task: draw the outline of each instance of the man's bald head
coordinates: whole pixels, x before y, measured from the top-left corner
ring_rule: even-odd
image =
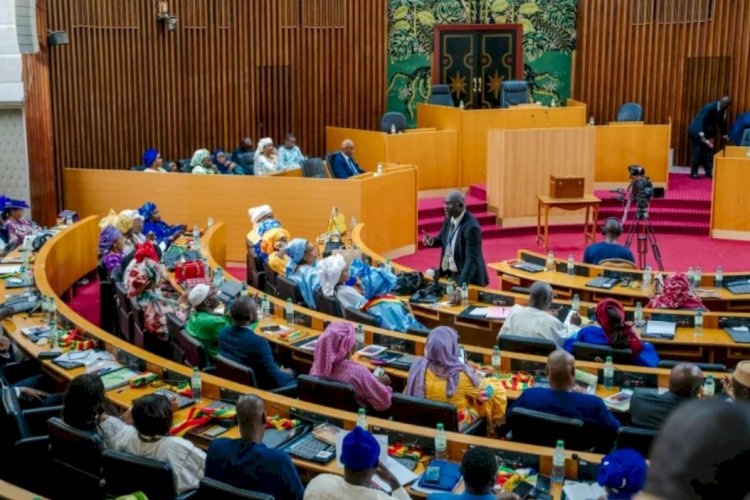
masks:
[[[454,190],[448,193],[444,199],[443,206],[446,217],[451,217],[455,218],[460,216],[465,209],[465,197],[461,191]]]
[[[608,218],[604,224],[603,231],[606,237],[610,240],[616,240],[622,231],[621,228],[620,223],[617,219],[613,218]]]
[[[355,149],[355,147],[353,141],[349,139],[346,139],[342,141],[341,146],[341,150],[346,156],[351,157]]]
[[[549,283],[542,281],[537,281],[531,285],[529,296],[529,306],[542,310],[548,309],[551,304],[554,297],[554,293]]]
[[[240,433],[243,440],[256,441],[261,441],[265,428],[265,405],[262,399],[254,395],[245,395],[240,397],[235,407]]]
[[[548,358],[547,367],[548,376],[550,387],[554,390],[570,390],[575,382],[575,359],[571,354],[566,351],[561,349],[557,349],[550,354]]]
[[[230,310],[230,315],[233,321],[236,326],[244,326],[254,322],[257,320],[257,310],[254,302],[249,296],[241,296],[233,301]]]
[[[703,380],[703,371],[695,365],[687,363],[682,363],[675,366],[671,371],[669,381],[669,391],[674,394],[684,398],[696,397],[700,391]]]
[[[728,108],[732,101],[730,96],[723,96],[719,101],[719,105],[722,110]]]

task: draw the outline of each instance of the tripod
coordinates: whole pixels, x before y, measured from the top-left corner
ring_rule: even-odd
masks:
[[[648,245],[650,244],[653,255],[660,271],[664,270],[663,264],[653,228],[648,217],[648,211],[638,209],[635,219],[628,232],[625,242],[625,246],[630,248],[634,236],[637,236],[638,265],[640,269],[644,269],[646,265],[646,259],[648,251]]]

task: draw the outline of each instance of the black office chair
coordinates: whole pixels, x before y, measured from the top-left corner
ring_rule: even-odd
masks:
[[[147,167],[144,165],[138,165],[130,168],[131,171],[141,172],[145,171]]]
[[[277,286],[277,276],[276,272],[272,269],[267,261],[263,263],[264,269],[265,280],[264,287],[265,292],[270,296],[275,297],[277,292],[276,288]]]
[[[559,439],[564,440],[566,448],[578,450],[582,449],[583,441],[581,437],[584,422],[580,419],[562,417],[533,410],[518,407],[511,409],[512,441],[551,447],[554,447]]]
[[[116,325],[117,325],[116,317],[117,309],[114,286],[102,260],[100,259],[97,264],[97,273],[99,281],[99,288],[100,298],[99,302],[100,316],[100,325],[105,331],[117,333]]]
[[[406,333],[423,337],[427,337],[431,331],[431,329],[423,327],[417,326],[413,326],[408,328]]]
[[[216,499],[229,500],[274,500],[273,496],[265,493],[237,488],[226,483],[205,477],[200,482],[200,487],[194,495],[189,498],[192,500],[212,500]]]
[[[341,310],[340,305],[335,297],[329,297],[324,294],[320,288],[314,291],[317,309],[321,313],[337,317],[341,317]]]
[[[742,134],[740,143],[739,145],[743,147],[747,147],[750,146],[750,127],[746,128],[745,128]]]
[[[454,107],[455,105],[453,98],[450,91],[450,86],[446,84],[433,84],[431,88],[430,101],[429,99],[430,104]]]
[[[179,172],[184,173],[191,173],[192,171],[192,167],[190,166],[191,162],[190,158],[186,159],[181,159],[177,161],[178,169]]]
[[[399,112],[390,111],[385,113],[381,118],[380,127],[380,132],[390,133],[392,130],[392,126],[396,126],[395,127],[396,132],[403,132],[407,127],[407,121],[405,115]]]
[[[253,245],[246,239],[246,246],[247,252],[246,263],[247,283],[254,288],[261,291],[265,289],[265,272],[263,260],[258,256]]]
[[[102,472],[102,454],[104,447],[102,440],[98,434],[94,432],[81,431],[70,426],[58,417],[53,417],[48,420],[49,450],[52,466],[52,476],[51,480],[56,486],[56,494],[61,497],[74,496],[78,498],[101,498],[100,482],[103,477]]]
[[[529,88],[528,82],[524,80],[508,80],[501,83],[501,107],[506,108],[521,104],[530,103]]]
[[[651,446],[658,433],[658,430],[627,426],[623,426],[618,429],[617,436],[614,448],[616,450],[628,448],[635,450],[648,459]]]
[[[328,380],[308,375],[302,374],[298,376],[298,384],[299,396],[301,400],[316,403],[346,411],[357,412],[360,407],[356,400],[354,387],[350,385],[335,381]]]
[[[633,358],[631,349],[627,348],[621,349],[616,349],[610,346],[586,343],[582,342],[574,342],[572,346],[573,355],[578,360],[605,362],[607,357],[612,357],[613,363],[624,364],[633,364]]]
[[[274,393],[286,395],[291,397],[297,394],[297,386],[296,382],[287,386],[272,389],[262,388],[258,385],[254,370],[250,367],[237,362],[221,354],[218,354],[214,359],[215,367],[215,374],[220,377],[241,384],[263,389]]]
[[[398,393],[393,393],[391,401],[391,415],[395,421],[426,427],[435,428],[438,423],[442,423],[446,431],[459,432],[458,412],[455,406],[449,403],[439,402]],[[476,435],[486,435],[485,420],[480,418],[476,420],[468,427],[460,432],[465,434]]]
[[[198,367],[200,371],[213,372],[214,368],[210,362],[210,359],[202,342],[194,338],[187,333],[184,329],[180,329],[173,341],[179,347],[183,354],[183,358],[180,362],[191,367]]]
[[[164,462],[111,449],[106,449],[103,454],[102,459],[105,494],[109,497],[118,497],[137,491],[143,492],[147,498],[161,499],[186,498],[187,492],[180,496],[176,495],[176,486],[171,464]]]
[[[329,178],[328,172],[326,169],[322,159],[318,158],[309,158],[301,162],[301,170],[303,177],[310,178]]]
[[[705,372],[726,372],[727,368],[725,364],[714,363],[690,362],[688,363],[696,366]],[[666,360],[660,360],[658,364],[658,368],[674,368],[677,364],[685,363],[684,361]]]
[[[637,122],[642,121],[643,117],[643,110],[641,105],[637,103],[633,102],[627,102],[622,105],[618,111],[615,121],[620,122]]]
[[[531,338],[505,334],[498,337],[498,345],[501,351],[506,351],[543,356],[547,356],[557,349],[557,345],[552,341],[544,339]]]
[[[372,315],[366,312],[360,311],[356,309],[348,307],[343,307],[342,312],[343,318],[350,322],[360,323],[364,325],[373,326],[377,327],[379,324],[378,320]]]
[[[132,344],[133,336],[133,321],[131,309],[131,301],[127,296],[127,292],[123,283],[115,282],[114,284],[114,288],[116,296],[118,316],[118,332],[121,338]]]
[[[302,296],[300,288],[298,284],[290,279],[280,275],[276,275],[276,295],[279,299],[286,300],[284,301],[291,299],[292,303],[297,304],[304,304],[304,300]]]
[[[131,343],[137,347],[141,348],[145,348],[145,332],[143,312],[135,297],[131,297],[130,300],[132,315],[133,326]]]

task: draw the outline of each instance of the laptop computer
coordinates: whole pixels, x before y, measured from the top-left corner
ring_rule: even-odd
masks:
[[[675,335],[677,325],[673,322],[649,320],[646,324],[646,326],[641,336],[645,338],[661,339],[672,340]]]

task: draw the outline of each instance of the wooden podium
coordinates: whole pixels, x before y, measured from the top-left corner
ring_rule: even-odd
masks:
[[[750,185],[750,148],[742,147],[728,147],[723,151],[714,156],[714,172],[711,217],[711,237],[719,238],[750,241],[750,197],[747,192]]]

